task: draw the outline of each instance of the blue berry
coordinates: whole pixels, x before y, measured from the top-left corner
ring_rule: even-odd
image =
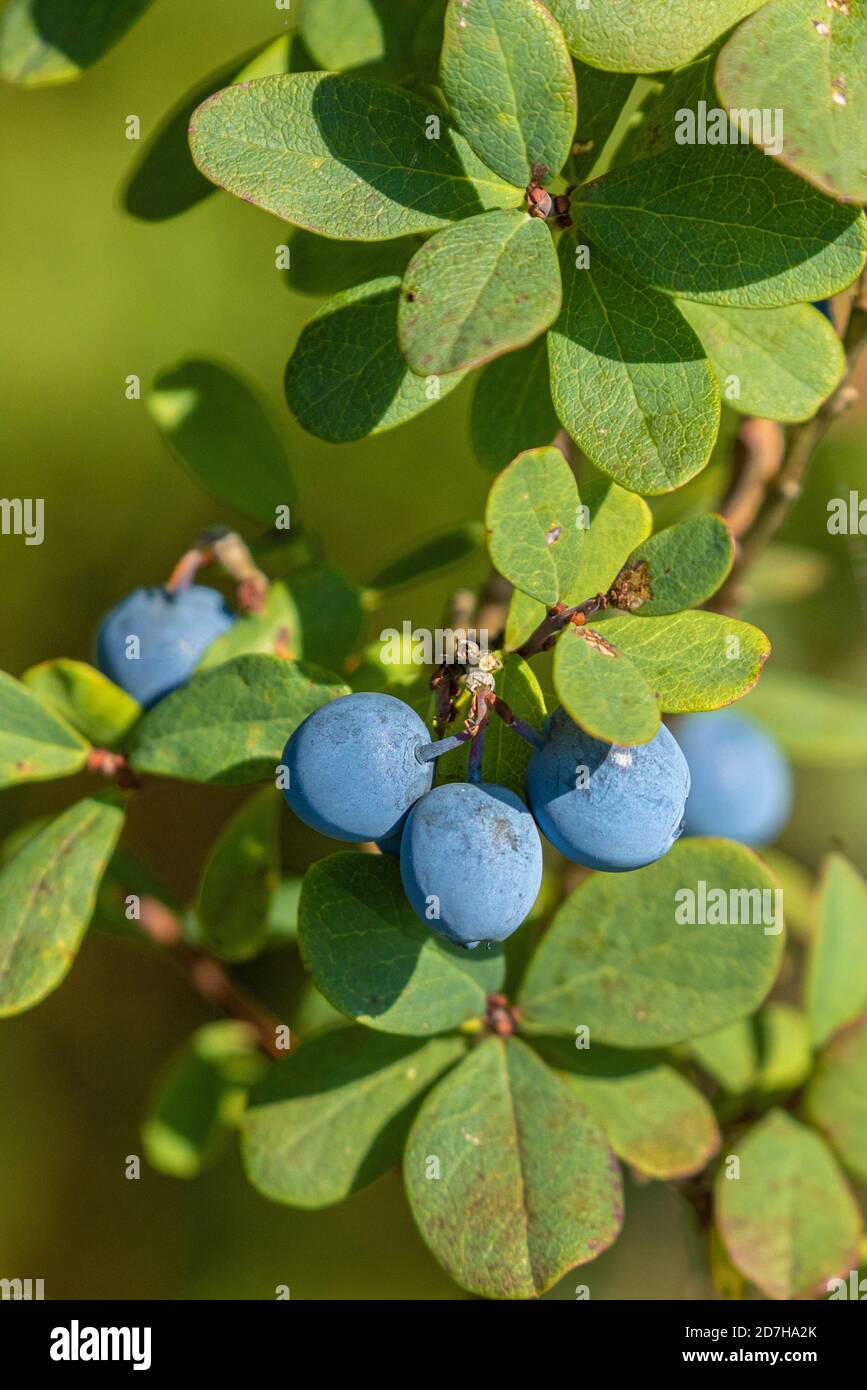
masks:
[[[528,803],[542,832],[557,850],[572,861],[596,870],[621,873],[652,863],[667,853],[683,829],[684,808],[690,785],[688,766],[673,736],[663,724],[651,742],[633,746],[610,745],[595,739],[578,727],[562,707],[556,710],[546,724],[544,745],[533,752],[526,778]]]
[[[227,630],[236,620],[218,591],[202,586],[191,586],[172,592],[158,587],[135,590],[117,604],[102,620],[96,637],[96,663],[100,671],[135,698],[146,709],[188,681],[203,654],[215,639]],[[139,638],[138,658],[129,654],[131,637]]]
[[[321,707],[303,721],[286,743],[282,760],[289,772],[289,785],[283,792],[288,805],[304,823],[321,833],[343,841],[358,842],[387,839],[400,833],[402,823],[412,804],[432,786],[433,763],[418,761],[416,751],[431,742],[424,723],[409,705],[386,693],[359,692],[339,698]]]
[[[472,949],[482,942],[501,941],[511,935],[531,911],[541,886],[542,850],[539,834],[526,805],[510,790],[490,784],[450,783],[435,787],[412,808],[404,829],[401,847],[401,874],[405,892],[416,915],[438,936]]]
[[[792,813],[793,779],[787,760],[778,745],[763,729],[731,709],[711,713],[692,715],[678,721],[674,731],[690,767],[691,791],[686,814],[686,832],[690,835],[717,836],[759,846],[774,842]]]

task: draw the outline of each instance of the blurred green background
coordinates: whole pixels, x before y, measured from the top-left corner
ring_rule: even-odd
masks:
[[[122,210],[122,189],[143,147],[124,138],[126,116],[140,116],[144,141],[181,95],[228,61],[280,33],[283,17],[268,0],[238,6],[226,0],[158,0],[122,43],[79,82],[51,90],[0,89],[3,180],[1,490],[6,497],[45,497],[46,535],[41,548],[0,537],[0,665],[15,674],[56,654],[88,659],[99,615],[132,587],[161,581],[201,527],[241,520],[212,506],[170,459],[142,403],[124,399],[124,378],[135,372],[145,389],[157,371],[188,355],[217,357],[243,369],[271,399],[291,445],[305,524],[324,538],[327,558],[361,581],[406,544],[448,524],[481,517],[489,479],[468,450],[467,416],[472,387],[466,383],[439,407],[390,435],[349,447],[333,447],[300,432],[281,397],[284,364],[316,301],[289,293],[274,258],[286,227],[224,194],[163,225],[138,222]],[[197,1184],[175,1183],[144,1168],[140,1182],[124,1178],[126,1155],[142,1152],[137,1127],[148,1088],[173,1048],[209,1014],[167,964],[148,951],[91,935],[64,986],[30,1014],[2,1023],[0,1044],[0,1276],[44,1278],[47,1297],[271,1298],[278,1283],[310,1299],[460,1299],[416,1234],[395,1174],[330,1212],[304,1214],[268,1204],[246,1185],[234,1153]],[[863,688],[867,670],[867,538],[828,536],[826,500],[865,483],[863,418],[855,411],[824,448],[786,538],[825,552],[832,577],[822,592],[797,604],[752,607],[748,614],[770,631],[779,665],[822,672]],[[689,1298],[709,1296],[705,1255],[684,1204],[666,1187],[630,1187],[626,1231],[611,1253],[565,1279],[552,1296],[570,1299],[585,1281],[596,1298]],[[190,894],[213,835],[239,799],[236,792],[155,785],[135,800],[128,841],[156,861],[177,895]],[[867,791],[862,773],[844,770],[798,776],[798,808],[782,846],[812,868],[836,844],[863,868],[867,858]],[[368,636],[393,622],[436,625],[454,583],[479,583],[487,570],[482,556],[459,573],[411,590],[377,616]],[[0,797],[0,830],[70,801],[81,788],[69,782]],[[299,984],[291,966],[270,955],[257,967],[262,987],[285,1016]],[[701,502],[723,474],[717,466],[683,500]],[[310,839],[288,847],[301,863]]]

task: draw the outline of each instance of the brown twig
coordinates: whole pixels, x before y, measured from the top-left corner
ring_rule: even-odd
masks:
[[[176,914],[155,898],[144,895],[140,901],[139,927],[145,936],[164,950],[200,996],[230,1018],[247,1023],[254,1029],[260,1049],[274,1060],[283,1060],[289,1049],[278,1047],[277,1038],[281,1022],[261,1004],[239,989],[220,962],[188,945],[183,939],[181,924]]]

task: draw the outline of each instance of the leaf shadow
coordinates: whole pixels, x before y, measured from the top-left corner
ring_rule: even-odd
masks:
[[[86,68],[99,59],[132,25],[151,6],[152,0],[51,0],[34,0],[31,6],[32,23],[42,41],[63,54],[79,68]]]

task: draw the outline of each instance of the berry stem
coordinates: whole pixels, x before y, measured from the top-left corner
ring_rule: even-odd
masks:
[[[422,763],[432,761],[449,752],[461,746],[471,739],[471,735],[465,731],[461,733],[437,740],[425,745],[420,745],[415,752],[416,758]]]
[[[545,743],[545,737],[541,732],[514,714],[510,706],[500,697],[495,694],[487,699],[487,703],[503,721],[509,727],[517,734],[535,747],[542,747]]]
[[[472,739],[468,769],[468,782],[474,785],[479,785],[482,781],[482,767],[485,733],[484,723]]]

